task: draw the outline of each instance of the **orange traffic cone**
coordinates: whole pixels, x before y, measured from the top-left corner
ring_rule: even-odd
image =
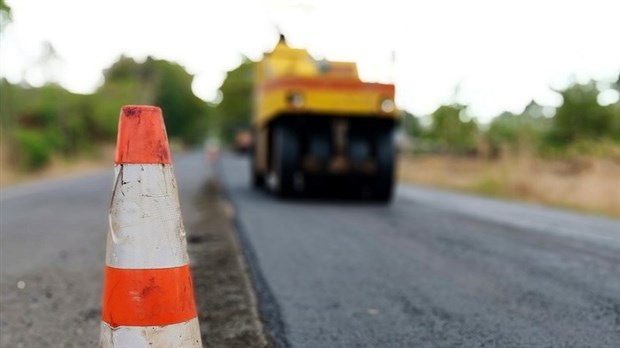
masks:
[[[186,244],[186,235],[184,230],[167,137],[160,108],[149,106],[123,106],[120,115],[115,164],[116,177],[110,208],[110,230],[108,234],[102,315],[100,347],[129,348],[154,347],[202,347]]]

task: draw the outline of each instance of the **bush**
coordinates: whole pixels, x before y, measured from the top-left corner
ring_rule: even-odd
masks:
[[[432,115],[432,122],[429,137],[436,140],[441,147],[447,152],[455,154],[472,154],[476,153],[478,144],[478,127],[475,121],[472,119],[464,121],[462,118],[466,111],[464,106],[458,105],[453,105],[447,106],[445,105],[438,108]]]
[[[34,170],[42,168],[50,161],[53,149],[50,145],[50,138],[47,134],[36,131],[23,129],[19,129],[14,134],[14,144],[16,147],[17,158],[21,167],[30,170]]]
[[[620,109],[612,105],[608,106],[602,106],[598,103],[597,99],[599,92],[594,82],[584,85],[576,84],[561,92],[563,99],[563,105],[558,109],[556,114],[553,119],[553,128],[548,139],[554,144],[561,146],[580,141],[587,140],[620,139]]]
[[[551,119],[540,116],[533,116],[525,113],[518,115],[510,113],[504,113],[492,120],[488,129],[485,134],[485,139],[489,146],[492,155],[498,155],[503,149],[507,149],[513,153],[526,152],[538,148],[550,128]]]

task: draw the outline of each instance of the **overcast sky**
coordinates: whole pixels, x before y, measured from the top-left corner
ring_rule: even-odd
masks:
[[[55,79],[71,91],[90,94],[102,81],[102,70],[109,66],[122,54],[141,60],[149,55],[178,62],[196,76],[192,89],[204,100],[214,100],[226,72],[240,64],[242,54],[256,61],[277,42],[277,26],[286,34],[290,45],[307,48],[316,58],[357,61],[364,80],[396,83],[398,105],[420,115],[432,112],[438,105],[452,101],[457,94],[459,101],[470,105],[470,112],[484,122],[505,110],[519,112],[532,98],[544,105],[560,105],[561,97],[549,88],[563,88],[574,80],[585,82],[591,78],[605,82],[615,81],[620,71],[620,0],[435,0],[421,1],[267,0],[263,1],[241,0],[212,1],[98,0],[7,0],[13,11],[13,23],[6,27],[1,37],[0,74],[15,83],[23,79],[33,85],[40,85],[47,78]],[[61,60],[43,70],[39,64],[45,41],[51,43]]]

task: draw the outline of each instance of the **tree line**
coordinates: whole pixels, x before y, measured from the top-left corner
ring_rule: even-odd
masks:
[[[7,148],[11,161],[27,171],[44,167],[53,156],[68,157],[97,150],[101,143],[113,143],[116,136],[119,111],[122,105],[133,104],[157,105],[162,108],[169,137],[188,145],[197,144],[203,140],[209,123],[209,114],[213,112],[213,107],[194,95],[191,89],[192,77],[181,65],[149,57],[142,64],[128,57],[120,57],[118,61],[104,71],[104,82],[94,93],[85,95],[72,93],[53,83],[36,88],[20,84],[11,84],[5,79],[0,80],[0,115],[2,142]]]
[[[413,139],[413,148],[414,152],[443,153],[458,155],[480,155],[495,157],[505,154],[527,153],[544,156],[566,155],[576,151],[584,154],[595,151],[604,147],[617,149],[620,144],[620,100],[614,103],[602,105],[599,101],[601,94],[613,89],[620,94],[620,75],[617,81],[601,90],[594,81],[585,84],[575,83],[562,90],[556,91],[562,96],[563,104],[549,114],[545,112],[544,107],[533,101],[527,105],[521,113],[504,112],[496,117],[487,125],[481,125],[468,112],[467,106],[459,104],[442,105],[426,118],[415,116],[405,111],[402,112],[402,124],[404,132]]]

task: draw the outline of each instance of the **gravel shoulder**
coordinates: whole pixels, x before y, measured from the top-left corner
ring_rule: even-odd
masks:
[[[188,239],[188,249],[190,256],[202,335],[203,345],[207,347],[273,347],[270,339],[265,333],[257,311],[257,303],[241,252],[240,246],[232,223],[233,207],[222,198],[217,181],[210,180],[202,188],[195,200],[193,207],[200,212],[187,228],[192,231]]]

